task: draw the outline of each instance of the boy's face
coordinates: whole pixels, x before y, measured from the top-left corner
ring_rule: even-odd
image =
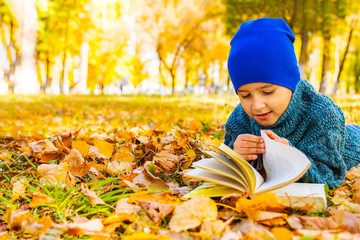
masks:
[[[252,118],[257,121],[260,125],[265,126],[270,126],[276,123],[277,121],[282,115],[288,106],[290,102],[292,94],[292,91],[288,88],[273,84],[267,83],[257,82],[243,85],[238,88],[237,92],[242,106],[246,113]]]

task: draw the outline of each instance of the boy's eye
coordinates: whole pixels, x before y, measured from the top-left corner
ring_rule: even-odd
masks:
[[[250,94],[245,94],[247,95],[241,95],[242,98],[246,98],[250,97]]]
[[[274,90],[270,91],[264,91],[263,93],[266,95],[270,95],[274,93]]]

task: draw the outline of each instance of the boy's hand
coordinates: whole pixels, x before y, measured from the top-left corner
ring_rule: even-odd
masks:
[[[261,154],[265,152],[265,146],[263,138],[255,135],[247,134],[241,134],[243,135],[238,135],[237,138],[234,143],[234,151],[241,155],[244,159],[248,161],[255,160],[259,157],[258,156],[257,154]]]
[[[279,137],[279,136],[272,131],[270,130],[264,130],[264,131],[268,136],[271,139],[276,141],[290,146],[290,144],[288,140],[284,138]]]

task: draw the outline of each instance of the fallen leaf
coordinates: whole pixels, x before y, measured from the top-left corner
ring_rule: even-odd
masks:
[[[112,155],[111,161],[117,161],[119,162],[126,161],[130,163],[131,163],[135,161],[135,157],[130,148],[126,146],[122,146],[121,148],[117,150],[113,156]]]
[[[106,141],[97,139],[97,140],[94,141],[94,147],[96,147],[101,154],[105,156],[109,159],[113,154],[114,148],[114,144],[112,144]]]
[[[346,178],[350,180],[351,181],[357,179],[355,178],[360,178],[360,169],[355,167],[350,168],[347,172],[346,177]]]
[[[65,224],[68,229],[67,231],[69,234],[76,235],[92,235],[102,231],[103,227],[104,227],[101,220],[99,219],[93,219],[86,222],[76,223],[77,222]]]
[[[28,210],[19,209],[12,212],[10,208],[7,208],[6,217],[5,219],[8,223],[10,229],[20,229],[23,222],[29,219],[30,217],[30,211]]]
[[[255,215],[253,216],[253,220],[261,224],[272,227],[277,226],[281,226],[286,224],[287,222],[287,214],[281,213],[272,212],[266,211],[257,211]]]
[[[276,227],[272,229],[271,228],[271,232],[277,240],[291,240],[293,238],[294,234],[293,232],[288,229],[284,227]]]
[[[83,194],[87,197],[88,197],[88,198],[92,204],[99,204],[106,205],[106,204],[103,200],[98,197],[94,191],[89,190],[85,184],[83,183],[81,183],[81,189]]]
[[[254,231],[247,233],[249,234],[244,235],[243,240],[255,240],[260,239],[258,240],[265,239],[274,239],[274,235],[270,232],[267,230],[256,230],[258,231]]]
[[[267,230],[265,227],[259,224],[255,223],[254,222],[247,219],[242,219],[241,222],[235,224],[231,226],[232,231],[237,232],[241,232],[242,234],[246,234],[253,231],[258,231]]]
[[[106,225],[118,222],[121,222],[125,221],[130,222],[134,222],[136,218],[135,214],[121,213],[119,214],[115,213],[111,213],[108,217],[103,220],[102,221],[103,225]]]
[[[29,181],[25,179],[22,179],[15,182],[14,182],[12,190],[12,201],[14,201],[18,199],[25,194],[26,189],[26,185],[25,187],[24,183],[29,183]]]
[[[156,154],[153,158],[154,163],[165,171],[168,172],[172,172],[175,170],[176,170],[178,164],[179,158],[177,155],[172,154],[168,151],[161,151],[161,152]]]
[[[4,161],[8,161],[11,160],[12,154],[9,152],[1,152],[0,155],[0,160]]]
[[[122,238],[122,240],[171,240],[171,238],[166,236],[158,236],[154,234],[141,232],[136,232]]]
[[[116,205],[115,213],[118,214],[124,213],[129,214],[135,214],[142,209],[138,206],[131,204],[130,204],[127,202],[129,198],[123,198],[119,200]]]
[[[88,158],[92,158],[94,160],[98,159],[101,160],[105,160],[109,158],[99,152],[98,148],[91,145],[89,145],[89,151],[87,155]]]
[[[90,147],[87,143],[86,141],[72,141],[72,147],[73,149],[77,149],[80,153],[83,156],[81,157],[86,157],[87,153],[88,154]]]
[[[56,164],[43,164],[39,165],[37,169],[39,173],[41,173],[44,177],[40,179],[40,183],[44,185],[54,184],[55,185],[60,184],[63,188],[66,184],[66,178],[68,171],[68,163],[64,162],[58,165]]]
[[[130,172],[132,170],[132,166],[130,162],[124,161],[120,162],[116,161],[110,161],[105,164],[106,168],[105,169],[107,174],[112,175],[124,173]]]
[[[173,216],[170,221],[169,224],[170,229],[177,232],[188,229],[194,228],[200,225],[202,222],[207,221],[215,220],[217,216],[217,210],[216,203],[212,199],[199,195],[186,202],[181,205],[176,207],[174,211]]]
[[[198,120],[196,119],[194,119],[190,121],[189,124],[188,128],[189,130],[193,130],[198,131],[196,130],[201,130],[203,127],[202,123]]]
[[[266,192],[268,193],[263,193],[255,196],[251,199],[243,198],[238,199],[238,200],[235,205],[236,205],[236,209],[238,212],[247,214],[249,218],[254,218],[256,214],[256,212],[261,211],[276,211],[278,212],[283,210],[287,207],[283,204],[284,203],[279,201],[274,193],[272,193]],[[284,202],[286,201],[288,200],[284,200]]]
[[[224,230],[227,225],[226,223],[225,223],[221,220],[213,220],[209,221],[204,221],[201,226],[200,232],[205,234],[209,236],[219,236]]]
[[[34,208],[40,205],[43,205],[55,203],[57,201],[54,198],[50,197],[47,195],[40,193],[34,192],[32,193],[33,197],[31,201],[30,206],[32,208]]]

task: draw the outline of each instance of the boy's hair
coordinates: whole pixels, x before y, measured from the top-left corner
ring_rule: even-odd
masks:
[[[230,42],[231,46],[228,61],[228,69],[231,80],[234,86],[235,91],[241,86],[249,83],[260,82],[275,84],[294,90],[300,79],[300,75],[293,44],[295,37],[292,31],[283,19],[265,18],[260,18],[242,23],[239,29]]]

